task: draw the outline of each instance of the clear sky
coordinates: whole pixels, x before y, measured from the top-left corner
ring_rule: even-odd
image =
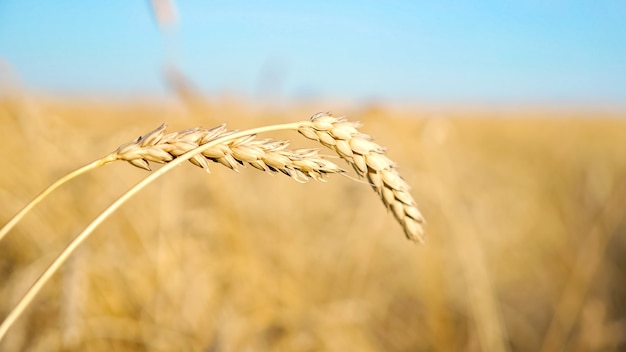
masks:
[[[9,66],[25,88],[38,91],[68,94],[102,94],[125,95],[167,92],[162,73],[167,62],[172,62],[207,93],[233,92],[252,99],[276,99],[287,101],[308,98],[327,98],[358,101],[373,99],[394,101],[475,102],[548,102],[585,104],[626,103],[626,0],[571,1],[548,0],[510,1],[204,1],[180,0],[176,2],[180,25],[169,31],[159,30],[147,0],[20,1],[0,0],[0,65]]]

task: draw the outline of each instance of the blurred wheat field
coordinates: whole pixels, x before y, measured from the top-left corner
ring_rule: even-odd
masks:
[[[214,164],[209,175],[190,165],[182,166],[150,186],[108,219],[53,279],[0,344],[1,351],[171,351],[175,350],[230,351],[618,351],[626,348],[625,224],[626,192],[625,115],[585,113],[558,115],[553,112],[492,113],[460,110],[436,118],[425,112],[381,106],[332,112],[364,123],[363,131],[375,137],[399,167],[428,222],[426,245],[411,244],[368,186],[342,177],[331,177],[329,182],[300,184],[277,174],[274,178],[250,168],[242,168],[238,174]],[[0,102],[1,141],[0,220],[2,224],[49,184],[66,173],[114,150],[119,145],[167,121],[172,130],[228,123],[229,128],[243,129],[272,123],[302,120],[325,108],[255,109],[250,104],[231,102],[179,106],[149,102],[114,103],[7,98]],[[0,245],[0,317],[4,318],[30,285],[60,251],[95,215],[148,173],[124,163],[113,163],[70,182],[37,207]],[[271,135],[297,142],[303,139],[294,134]]]

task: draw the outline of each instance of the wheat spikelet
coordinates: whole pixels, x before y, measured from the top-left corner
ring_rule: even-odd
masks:
[[[209,172],[209,161],[221,164],[233,170],[237,170],[237,166],[246,164],[265,172],[280,172],[300,182],[305,182],[311,179],[325,182],[327,175],[346,172],[333,163],[319,156],[316,149],[299,149],[291,150],[287,149],[289,142],[282,140],[255,140],[255,135],[249,135],[230,140],[207,149],[189,159],[191,163]],[[124,160],[139,168],[150,170],[149,162],[167,163],[188,152],[217,138],[229,135],[233,133],[226,130],[224,125],[209,129],[197,128],[165,134],[166,124],[163,125],[130,143],[123,144],[113,154],[115,160]]]
[[[333,150],[351,165],[359,176],[366,178],[374,190],[378,193],[386,207],[393,213],[398,222],[402,225],[407,238],[423,242],[423,228],[424,218],[418,209],[415,201],[409,192],[410,188],[397,171],[395,163],[385,156],[385,149],[374,142],[372,137],[358,131],[359,123],[347,121],[343,118],[338,118],[326,113],[319,113],[312,116],[308,124],[304,124],[297,130],[307,138],[318,141],[325,146]]]

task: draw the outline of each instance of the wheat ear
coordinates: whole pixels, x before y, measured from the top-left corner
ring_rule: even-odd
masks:
[[[113,159],[126,161],[139,168],[150,170],[149,162],[167,163],[187,152],[218,138],[232,136],[229,140],[205,149],[188,160],[194,164],[210,173],[208,161],[215,162],[234,170],[240,165],[248,165],[265,172],[280,172],[300,182],[305,182],[310,179],[325,181],[328,174],[342,173],[346,172],[333,163],[319,156],[317,149],[300,149],[288,150],[289,141],[268,139],[260,140],[255,140],[255,134],[249,134],[242,137],[232,138],[234,131],[227,131],[224,125],[211,129],[198,128],[165,134],[165,124],[133,141],[120,146],[113,154]]]
[[[318,141],[325,146],[333,150],[351,165],[359,176],[366,178],[375,192],[379,194],[384,204],[394,215],[398,222],[402,225],[407,238],[423,242],[423,228],[424,218],[418,209],[415,201],[409,192],[411,188],[398,173],[395,163],[385,156],[386,149],[375,143],[372,137],[358,131],[359,123],[350,122],[343,118],[333,116],[327,113],[319,113],[311,117],[310,123],[302,125],[298,130],[301,134],[310,139]]]

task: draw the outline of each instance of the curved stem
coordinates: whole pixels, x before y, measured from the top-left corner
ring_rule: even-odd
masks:
[[[4,238],[13,227],[35,206],[39,203],[47,196],[63,184],[80,175],[114,160],[113,153],[103,158],[92,162],[80,168],[73,171],[59,179],[42,192],[21,210],[0,229],[0,241]]]
[[[261,127],[243,131],[235,132],[226,136],[219,138],[202,145],[184,154],[173,160],[138,183],[121,196],[99,215],[77,236],[72,241],[35,282],[5,319],[0,326],[0,342],[8,330],[28,306],[45,284],[69,257],[76,248],[89,237],[90,234],[109,216],[130,198],[156,179],[172,169],[176,166],[209,148],[222,143],[245,136],[271,131],[284,130],[296,130],[307,122],[293,123]]]

